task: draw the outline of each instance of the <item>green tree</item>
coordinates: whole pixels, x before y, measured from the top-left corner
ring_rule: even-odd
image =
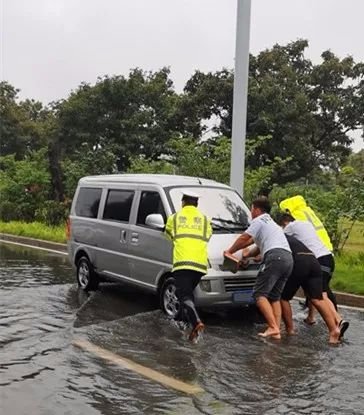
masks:
[[[44,146],[46,142],[45,132],[43,126],[44,122],[47,117],[47,109],[39,102],[33,100],[19,101],[18,96],[19,90],[15,88],[7,82],[4,81],[0,83],[0,154],[4,156],[10,154],[14,154],[17,160],[24,158],[29,152],[38,150]]]
[[[247,141],[256,141],[258,137],[271,137],[255,152],[248,155],[246,163],[253,170],[270,165],[277,157],[287,162],[285,175],[277,177],[278,183],[285,183],[303,177],[308,180],[323,168],[330,168],[336,171],[350,153],[351,138],[348,134],[352,131],[362,127],[364,112],[364,65],[360,63],[356,64],[350,56],[341,60],[328,50],[322,54],[322,63],[315,65],[303,55],[309,43],[304,40],[299,40],[283,46],[277,45],[254,56],[250,56],[249,88],[248,95]],[[231,137],[233,87],[233,72],[225,69],[214,73],[202,73],[197,71],[186,84],[184,100],[190,103],[187,107],[192,119],[208,120],[215,123],[211,130],[215,133]],[[204,134],[205,128],[200,122],[200,132]]]
[[[89,149],[87,145],[84,145],[74,153],[71,159],[67,157],[61,162],[61,168],[64,175],[63,184],[64,182],[64,195],[67,200],[71,200],[75,191],[79,179],[85,176],[91,175],[110,174],[117,173],[117,168],[116,163],[117,157],[111,148],[101,148]]]
[[[60,103],[57,108],[57,114],[59,121],[60,140],[64,149],[71,154],[81,146],[87,146],[90,151],[96,148],[112,148],[117,157],[117,167],[119,171],[124,171],[129,167],[131,157],[142,155],[149,159],[156,160],[163,153],[166,142],[174,135],[179,132],[176,123],[178,126],[177,104],[179,97],[174,91],[172,82],[169,77],[169,70],[165,68],[156,72],[145,73],[139,69],[132,70],[128,77],[118,76],[100,78],[95,85],[82,84],[68,99]]]
[[[352,172],[357,175],[357,176],[363,180],[364,180],[364,149],[362,149],[362,150],[356,153],[352,153],[349,157],[346,165],[352,167]]]

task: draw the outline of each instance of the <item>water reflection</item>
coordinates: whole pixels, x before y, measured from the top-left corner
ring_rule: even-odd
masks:
[[[100,291],[88,295],[78,289],[74,282],[74,272],[63,257],[50,255],[34,250],[13,248],[2,244],[0,251],[0,414],[16,414],[188,414],[362,414],[364,410],[364,354],[363,313],[342,311],[351,322],[346,343],[336,349],[326,345],[326,332],[323,323],[309,328],[302,323],[303,314],[296,306],[295,315],[299,336],[283,338],[280,342],[259,339],[256,335],[260,328],[254,314],[240,311],[202,314],[208,328],[203,342],[195,346],[190,345],[183,334],[158,310],[155,298],[121,285],[102,284]],[[79,338],[84,338],[99,346],[186,382],[199,384],[207,392],[201,396],[191,397],[171,390],[74,347],[71,342]]]
[[[29,287],[42,285],[61,284],[73,282],[74,278],[67,257],[56,254],[45,254],[44,251],[6,244],[0,242],[0,256],[1,260],[0,273],[0,289],[9,290],[18,287]]]

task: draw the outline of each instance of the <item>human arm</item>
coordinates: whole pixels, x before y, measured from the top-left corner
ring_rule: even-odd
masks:
[[[250,245],[254,242],[253,239],[250,235],[245,232],[243,234],[238,237],[231,247],[227,250],[225,252],[232,254]]]
[[[243,249],[243,253],[242,257],[245,258],[256,257],[260,254],[260,250],[256,244],[253,244]]]

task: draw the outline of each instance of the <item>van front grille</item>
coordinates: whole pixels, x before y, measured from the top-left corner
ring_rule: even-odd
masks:
[[[255,283],[256,279],[255,277],[249,278],[241,278],[237,277],[239,278],[225,278],[224,281],[225,291],[228,292],[238,291],[244,289],[253,288],[253,287]]]

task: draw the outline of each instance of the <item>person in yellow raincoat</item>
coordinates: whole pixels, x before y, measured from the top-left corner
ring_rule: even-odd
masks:
[[[323,224],[316,214],[313,209],[308,206],[304,198],[300,194],[295,196],[291,197],[284,200],[279,204],[281,210],[292,215],[296,220],[307,221],[311,223],[314,227],[317,234],[322,242],[327,248],[329,251],[333,252],[333,247],[328,233]]]
[[[299,195],[295,195],[280,202],[280,209],[286,213],[288,213],[295,219],[299,221],[306,221],[312,224],[318,236],[325,247],[332,253],[333,251],[333,247],[328,233],[323,224],[312,208],[308,206],[303,196]],[[331,279],[335,266],[335,262],[332,256],[331,267],[326,266],[322,267],[323,276],[327,284],[327,293],[328,297],[334,305],[337,311],[337,303],[335,295],[332,292],[329,286],[329,282]],[[313,305],[309,304],[309,313],[305,321],[309,324],[315,324]]]

